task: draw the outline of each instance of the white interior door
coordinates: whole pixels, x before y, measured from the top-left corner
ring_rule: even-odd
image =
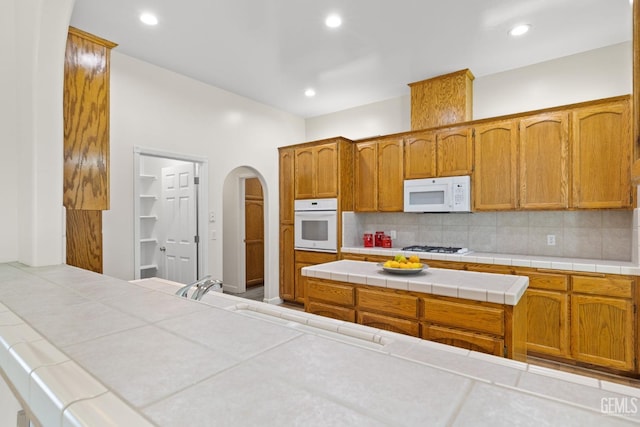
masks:
[[[196,209],[196,203],[195,168],[193,163],[162,168],[161,221],[166,236],[163,243],[165,263],[164,261],[165,271],[164,278],[185,284],[195,281],[197,276]]]

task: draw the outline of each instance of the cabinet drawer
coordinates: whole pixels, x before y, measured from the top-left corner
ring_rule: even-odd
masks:
[[[307,312],[322,316],[350,322],[355,323],[355,310],[343,307],[334,306],[317,302],[311,302],[306,305],[306,310]]]
[[[481,264],[466,264],[465,269],[469,271],[479,272],[483,272],[497,274],[512,274],[512,268],[508,266],[497,265]]]
[[[422,338],[429,340],[470,350],[477,351],[494,355],[504,357],[504,340],[488,336],[484,336],[479,334],[431,325],[423,325],[422,332]]]
[[[502,309],[477,305],[465,304],[456,302],[427,298],[423,298],[424,308],[424,312],[423,319],[430,322],[472,330],[489,333],[502,336],[504,333],[504,310]]]
[[[529,278],[529,288],[552,290],[564,291],[568,290],[568,276],[563,274],[541,273],[522,273],[516,272],[516,274],[528,276]]]
[[[418,315],[418,298],[410,295],[404,295],[389,291],[386,292],[367,289],[359,288],[357,293],[358,297],[358,308],[366,310],[370,310],[410,318],[417,319]]]
[[[354,289],[352,286],[333,283],[324,282],[317,279],[306,277],[306,294],[309,300],[319,300],[347,306],[353,306],[355,301],[354,294]]]
[[[337,260],[337,254],[326,253],[307,251],[295,250],[295,262],[313,264],[320,264],[335,261]]]
[[[574,292],[626,298],[632,298],[633,286],[634,280],[626,278],[596,277],[574,275],[572,278],[572,289]]]
[[[376,328],[408,335],[419,337],[419,324],[417,321],[413,321],[402,319],[366,312],[358,311],[357,316],[357,322],[360,324]]]

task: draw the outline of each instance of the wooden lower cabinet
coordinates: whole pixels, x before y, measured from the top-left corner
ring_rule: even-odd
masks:
[[[303,281],[303,277],[301,273],[303,267],[310,266],[335,261],[337,260],[337,255],[335,254],[317,252],[301,251],[295,251],[295,282],[294,286],[295,290],[295,295],[294,302],[305,303],[305,287]]]
[[[445,297],[400,290],[386,289],[308,277],[302,277],[305,284],[305,310],[311,313],[342,320],[354,322],[378,329],[386,330],[440,342],[464,348],[525,361],[526,327],[526,296],[523,296],[517,306],[511,306]]]
[[[503,339],[462,330],[438,326],[427,324],[423,324],[421,337],[425,339],[470,350],[486,353],[498,356],[505,356],[504,351],[505,346]]]
[[[569,357],[569,296],[563,292],[534,289],[528,289],[526,293],[528,306],[527,321],[528,328],[527,337],[527,348],[528,352],[561,357]]]
[[[572,348],[571,355],[575,360],[616,369],[628,371],[633,370],[635,366],[634,353],[634,312],[632,301],[623,299],[599,296],[574,294],[571,298],[571,342]]]

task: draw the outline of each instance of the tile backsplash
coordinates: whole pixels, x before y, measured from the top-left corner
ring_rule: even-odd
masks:
[[[343,246],[362,246],[362,234],[368,232],[383,231],[388,234],[394,229],[397,235],[393,243],[394,248],[417,244],[444,246],[466,247],[473,251],[499,253],[626,261],[637,261],[638,245],[638,212],[626,210],[603,210],[597,211],[488,212],[464,214],[362,213],[345,212],[343,216]],[[555,236],[555,245],[547,245],[548,236]]]

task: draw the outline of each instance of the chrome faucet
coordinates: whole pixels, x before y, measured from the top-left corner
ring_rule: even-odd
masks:
[[[182,297],[188,298],[188,291],[192,288],[196,287],[192,294],[191,299],[196,300],[200,300],[211,288],[218,287],[222,287],[222,280],[213,280],[210,275],[208,275],[192,283],[186,285],[179,289],[175,294]]]
[[[222,280],[217,280],[208,279],[203,282],[196,285],[196,289],[193,293],[191,299],[197,300],[201,300],[201,299],[211,288],[216,287],[222,287]]]

